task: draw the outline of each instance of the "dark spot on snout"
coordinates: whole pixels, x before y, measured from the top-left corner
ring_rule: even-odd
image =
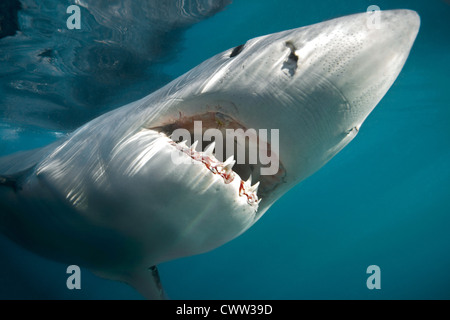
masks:
[[[240,53],[241,53],[244,47],[244,44],[238,46],[233,49],[230,55],[230,58],[232,58],[236,56]]]
[[[290,50],[290,54],[287,59],[282,65],[282,69],[287,69],[287,72],[288,70],[290,76],[294,75],[298,67],[298,63],[299,57],[296,55],[295,50],[296,52],[296,48],[294,45],[291,41],[287,41],[285,44]]]

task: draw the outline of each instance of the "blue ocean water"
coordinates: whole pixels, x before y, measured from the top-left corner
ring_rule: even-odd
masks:
[[[421,17],[421,29],[404,69],[390,90],[363,125],[357,137],[323,168],[291,190],[272,207],[261,220],[240,237],[211,252],[162,264],[159,268],[162,282],[170,298],[175,299],[450,299],[450,93],[449,88],[450,58],[450,4],[445,1],[352,1],[340,2],[320,0],[312,2],[293,0],[235,0],[224,11],[191,27],[184,35],[175,59],[163,63],[163,71],[173,79],[214,54],[243,43],[249,38],[305,25],[348,14],[365,11],[369,5],[376,4],[382,9],[406,8],[416,10]],[[140,297],[134,290],[123,284],[98,278],[86,270],[82,269],[82,290],[69,291],[66,287],[66,265],[48,261],[26,251],[2,238],[1,243],[0,298],[135,299]],[[40,145],[57,138],[58,134],[39,132],[19,139],[2,147],[2,152]],[[368,290],[366,268],[371,265],[379,265],[381,272],[381,290]],[[4,126],[5,133],[12,128]]]

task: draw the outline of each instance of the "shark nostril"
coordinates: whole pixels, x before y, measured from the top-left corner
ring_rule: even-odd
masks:
[[[294,45],[291,41],[286,41],[285,44],[290,50],[290,53],[286,61],[285,60],[282,66],[282,69],[286,69],[286,70],[292,78],[295,73],[298,67],[298,63],[299,57],[296,55],[295,50],[296,52],[296,48]]]

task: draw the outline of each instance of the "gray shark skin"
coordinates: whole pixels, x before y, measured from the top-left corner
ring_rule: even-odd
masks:
[[[216,55],[154,93],[90,121],[65,138],[41,149],[12,155],[0,159],[0,228],[7,236],[27,248],[44,256],[60,261],[87,267],[100,276],[128,283],[148,298],[156,299],[165,297],[154,265],[173,259],[209,251],[237,237],[253,225],[284,193],[324,165],[356,136],[363,122],[394,82],[406,61],[419,29],[421,19],[413,10],[381,11],[381,29],[368,28],[366,13],[351,15],[300,28],[251,39],[244,44]],[[189,155],[186,143],[172,140],[169,135],[176,129],[184,128],[192,133],[192,122],[202,120],[204,132],[207,128],[279,129],[278,171],[271,175],[260,175],[263,164],[236,164],[231,172],[232,163],[215,158],[205,138]],[[198,155],[219,162],[219,170],[213,171]],[[174,155],[191,160],[181,163],[173,162]],[[260,183],[258,188],[245,181],[250,177]]]

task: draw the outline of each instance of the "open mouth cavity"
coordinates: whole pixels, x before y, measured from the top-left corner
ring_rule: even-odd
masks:
[[[239,187],[237,191],[238,196],[246,198],[248,204],[257,209],[260,202],[281,184],[285,175],[285,171],[280,159],[276,158],[278,166],[273,174],[261,174],[263,168],[269,166],[262,163],[259,156],[262,149],[272,157],[279,156],[272,153],[271,144],[261,139],[256,130],[251,131],[233,118],[220,112],[207,112],[203,114],[188,117],[181,114],[178,119],[150,129],[163,133],[172,139],[171,145],[194,160],[204,165],[206,169],[222,178],[226,185],[239,178]],[[233,139],[230,139],[229,131],[234,133]],[[258,155],[257,159],[251,158],[255,153]],[[182,137],[178,136],[180,132],[184,133]],[[216,133],[211,136],[211,132]]]

